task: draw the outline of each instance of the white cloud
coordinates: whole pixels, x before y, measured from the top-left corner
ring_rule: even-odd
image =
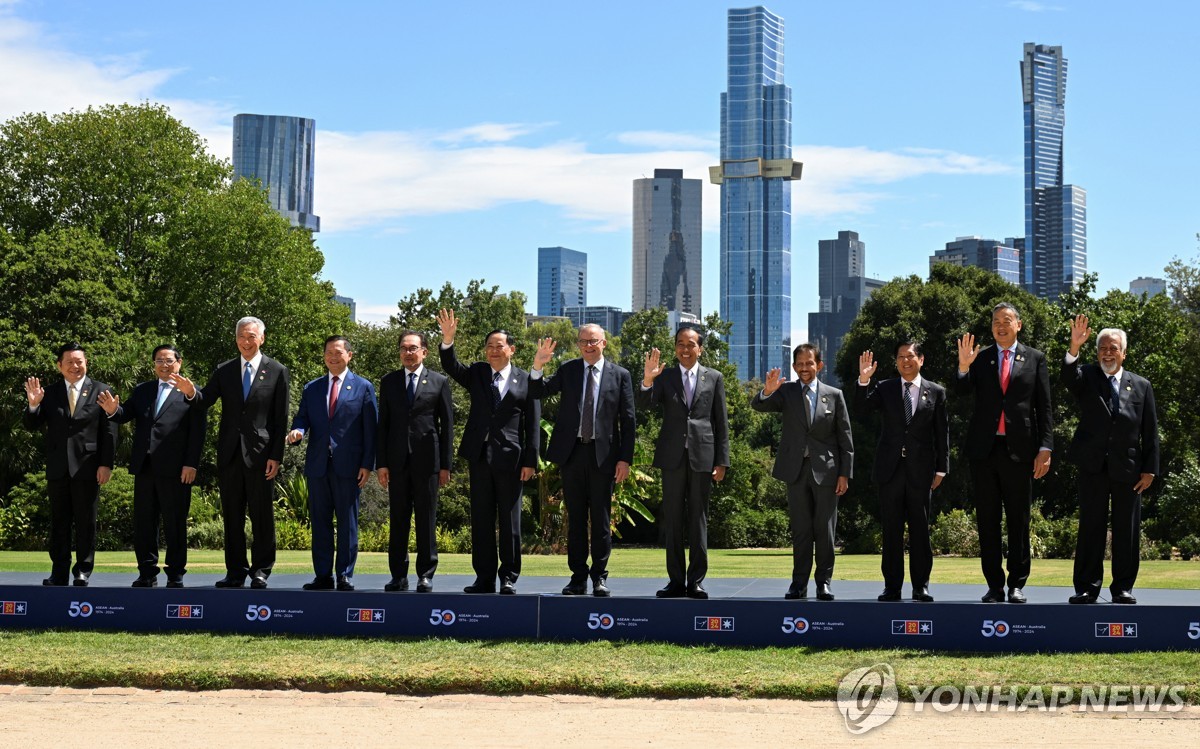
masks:
[[[716,152],[719,148],[719,138],[682,133],[678,133],[659,131],[631,131],[618,134],[615,138],[617,142],[628,145],[659,149],[682,150],[702,150]]]
[[[435,140],[439,142],[456,144],[465,142],[484,143],[507,142],[531,133],[552,123],[544,125],[533,125],[518,123],[483,123],[463,128],[438,135]]]

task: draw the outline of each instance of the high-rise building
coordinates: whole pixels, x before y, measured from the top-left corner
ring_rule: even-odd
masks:
[[[593,324],[598,325],[604,329],[608,335],[619,335],[628,314],[619,308],[610,306],[573,306],[565,308],[564,313],[577,328],[585,324]]]
[[[636,179],[633,183],[633,234],[632,311],[661,307],[671,311],[681,311],[700,316],[702,307],[701,179],[684,179],[682,169],[655,169],[653,178]]]
[[[820,374],[820,380],[833,385],[839,384],[834,365],[843,339],[864,303],[875,289],[880,288],[884,282],[866,277],[866,247],[855,231],[839,231],[837,239],[818,241],[818,276],[819,312],[809,313],[809,340],[821,350],[825,367]],[[790,363],[781,371],[790,372]]]
[[[351,321],[356,321],[356,300],[350,297],[335,294],[333,298],[335,302],[342,304],[348,308],[350,312]]]
[[[587,257],[585,253],[562,247],[543,247],[538,249],[538,315],[566,316],[566,307],[587,306]]]
[[[267,192],[271,207],[286,218],[293,226],[317,232],[320,228],[320,218],[313,213],[314,154],[315,146],[315,120],[301,117],[246,114],[239,114],[234,117],[233,136],[233,170],[236,177],[259,181]]]
[[[954,242],[947,242],[944,249],[936,250],[929,261],[931,271],[935,264],[945,262],[960,266],[969,266],[978,267],[995,273],[1005,280],[1016,285],[1020,285],[1020,250],[1008,243],[1011,239],[1002,242],[991,239],[984,239],[977,236],[958,237]]]
[[[728,10],[727,89],[721,96],[721,165],[710,168],[710,179],[721,186],[720,315],[731,324],[728,356],[742,378],[763,378],[770,368],[790,368],[791,328],[791,180],[799,178],[802,165],[791,160],[791,90],[784,82],[784,20],[761,6]]]
[[[1129,293],[1138,296],[1152,297],[1161,294],[1167,294],[1167,283],[1165,279],[1154,277],[1139,277],[1130,282],[1129,287]]]
[[[1064,184],[1063,151],[1067,62],[1062,53],[1062,47],[1026,43],[1020,67],[1024,107],[1025,191],[1025,256],[1022,283],[1027,290],[1040,297],[1053,300],[1079,282],[1087,271],[1086,224],[1086,193],[1081,187]]]

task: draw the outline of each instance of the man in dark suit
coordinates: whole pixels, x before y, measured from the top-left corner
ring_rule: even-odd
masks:
[[[1044,353],[1018,343],[1017,336],[1023,324],[1014,305],[1004,302],[993,307],[991,328],[996,344],[982,355],[973,335],[967,332],[958,342],[958,373],[955,384],[957,393],[976,395],[967,435],[967,454],[971,462],[980,544],[981,566],[989,589],[982,599],[986,604],[1005,600],[1005,578],[1001,542],[1001,512],[1006,517],[1008,541],[1007,569],[1008,602],[1023,603],[1027,600],[1023,592],[1031,567],[1030,522],[1033,480],[1049,472],[1053,442],[1049,379]]]
[[[114,423],[136,422],[129,471],[135,476],[134,495],[134,548],[139,574],[132,587],[156,587],[159,568],[159,546],[160,520],[166,547],[165,568],[168,588],[182,588],[187,561],[187,524],[191,501],[191,492],[204,443],[206,420],[203,406],[195,400],[189,401],[178,391],[175,383],[183,361],[178,349],[172,345],[160,345],[152,353],[156,379],[138,384],[125,404],[109,392],[101,392],[97,401]]]
[[[912,340],[897,344],[894,354],[899,377],[885,380],[872,387],[871,378],[878,366],[870,350],[860,356],[858,386],[855,390],[854,407],[861,413],[880,412],[882,419],[872,478],[878,486],[882,532],[882,569],[884,588],[879,601],[900,601],[904,575],[904,529],[908,523],[912,600],[920,602],[933,602],[928,590],[933,557],[929,528],[931,496],[948,472],[949,435],[945,388],[920,376],[924,359],[920,343]]]
[[[399,346],[403,368],[385,375],[380,384],[380,419],[377,446],[376,472],[380,485],[389,491],[390,525],[388,556],[391,579],[385,586],[386,591],[408,591],[408,542],[412,519],[415,514],[417,593],[433,592],[432,580],[438,564],[436,534],[438,490],[449,482],[452,462],[453,408],[449,380],[444,374],[426,368],[427,342],[424,333],[405,331],[400,336]]]
[[[472,564],[476,575],[475,581],[463,590],[468,593],[495,593],[498,572],[501,594],[514,594],[521,567],[521,537],[520,524],[523,484],[534,476],[538,458],[540,431],[540,403],[529,394],[529,374],[511,363],[515,348],[513,336],[505,330],[491,331],[484,341],[487,361],[466,365],[458,361],[453,344],[457,329],[457,320],[452,310],[440,310],[439,322],[443,338],[440,354],[443,371],[470,392],[471,406],[458,455],[468,461],[471,501]],[[499,541],[494,533],[498,519]]]
[[[1079,525],[1073,579],[1076,594],[1068,599],[1071,604],[1087,604],[1096,602],[1103,582],[1103,566],[1110,498],[1112,510],[1112,602],[1120,604],[1136,604],[1132,591],[1139,569],[1141,494],[1151,485],[1159,467],[1159,439],[1153,387],[1146,379],[1123,369],[1127,346],[1127,333],[1118,329],[1101,329],[1097,340],[1098,365],[1082,365],[1078,354],[1091,335],[1087,316],[1078,315],[1072,325],[1070,344],[1060,379],[1079,401],[1080,419],[1066,457],[1079,466]]]
[[[786,483],[793,548],[793,570],[791,583],[784,597],[790,599],[806,599],[809,577],[813,570],[814,546],[816,594],[818,600],[834,600],[831,585],[834,563],[838,498],[846,493],[853,466],[853,447],[850,421],[842,391],[820,382],[816,377],[823,368],[820,349],[811,343],[803,343],[793,349],[793,367],[799,382],[785,382],[778,367],[768,372],[763,390],[751,400],[752,409],[782,414],[782,435],[772,475]]]
[[[589,324],[579,327],[577,342],[582,356],[564,363],[552,377],[543,379],[542,370],[552,357],[557,344],[549,338],[540,341],[531,374],[530,395],[540,399],[561,392],[554,430],[547,448],[547,458],[560,466],[568,525],[568,563],[572,578],[562,591],[564,595],[583,595],[590,576],[594,596],[607,597],[612,594],[607,586],[607,566],[611,553],[611,507],[614,484],[627,478],[633,459],[635,439],[635,416],[631,375],[627,370],[603,358],[606,341],[605,331],[600,325]],[[591,567],[588,563],[588,525],[591,521]]]
[[[326,339],[324,353],[327,375],[306,383],[287,441],[295,445],[308,435],[304,473],[307,479],[312,536],[312,555],[315,579],[302,587],[307,590],[354,591],[353,578],[358,549],[358,518],[360,493],[374,467],[377,414],[375,392],[371,383],[348,369],[354,351],[347,337],[334,335]],[[336,515],[336,559],[335,563],[334,525]]]
[[[707,513],[714,481],[722,481],[730,462],[727,410],[722,373],[699,364],[705,340],[698,327],[684,324],[678,329],[675,338],[676,367],[663,367],[660,350],[654,347],[645,359],[642,384],[636,395],[637,405],[642,408],[657,407],[661,409],[662,423],[652,464],[662,471],[662,520],[664,528],[668,584],[655,594],[661,598],[688,597],[707,600],[708,595],[703,585],[708,566],[707,543]],[[685,568],[685,536],[690,542],[690,554]]]
[[[179,378],[179,389],[190,399],[198,391],[204,407],[210,407],[219,399],[222,403],[217,449],[218,478],[224,524],[226,576],[215,584],[221,588],[241,588],[249,575],[252,589],[265,589],[275,560],[276,550],[273,499],[274,482],[282,462],[289,404],[289,370],[260,351],[265,338],[265,325],[256,317],[244,317],[236,324],[236,344],[241,356],[218,365],[206,386],[199,392],[187,378]],[[253,535],[250,559],[247,563],[244,525],[248,512]]]
[[[82,347],[76,343],[68,343],[58,351],[56,364],[64,380],[44,389],[37,377],[29,377],[25,384],[28,406],[22,418],[27,429],[43,429],[47,484],[51,516],[49,547],[52,568],[50,576],[42,581],[44,585],[67,585],[71,575],[75,586],[87,586],[94,564],[99,487],[110,480],[114,458],[118,426],[107,419],[97,402],[98,393],[110,391],[108,386],[87,377],[87,359]],[[71,566],[72,526],[77,561]]]

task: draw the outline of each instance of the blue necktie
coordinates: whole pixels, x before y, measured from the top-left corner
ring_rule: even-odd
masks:
[[[156,416],[160,413],[164,403],[168,396],[170,391],[170,386],[168,383],[160,381],[160,391],[156,402],[155,415]]]
[[[243,399],[247,400],[251,388],[252,380],[252,365],[248,361],[245,365],[244,374],[242,381]]]
[[[499,384],[501,377],[500,372],[494,372],[492,380],[491,389],[492,394],[493,408],[497,408],[502,400],[499,388]]]
[[[911,389],[914,383],[905,381],[904,386],[903,397],[905,416],[906,425],[911,423],[913,412],[913,402],[911,393]]]
[[[1111,388],[1110,395],[1110,404],[1111,414],[1115,417],[1119,412],[1120,405],[1119,398],[1119,386],[1115,377],[1110,375],[1109,380]]]
[[[408,377],[407,394],[407,403],[411,406],[415,397],[416,373],[409,373]]]

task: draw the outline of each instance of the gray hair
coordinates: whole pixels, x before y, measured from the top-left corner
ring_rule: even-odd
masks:
[[[1097,346],[1105,338],[1114,338],[1119,341],[1121,350],[1124,354],[1127,348],[1127,335],[1125,331],[1121,329],[1111,328],[1105,328],[1100,331],[1097,338]]]
[[[239,334],[242,328],[252,324],[257,326],[259,334],[265,336],[265,325],[259,318],[251,316],[241,318],[236,324],[235,329],[235,337]]]
[[[1014,305],[1008,302],[1001,302],[993,307],[992,312],[992,316],[994,317],[996,313],[1002,310],[1011,310],[1018,321],[1021,320],[1020,313]]]
[[[585,323],[578,328],[578,332],[581,333],[586,329],[594,329],[599,331],[601,339],[606,339],[606,332],[603,327],[595,323]]]

